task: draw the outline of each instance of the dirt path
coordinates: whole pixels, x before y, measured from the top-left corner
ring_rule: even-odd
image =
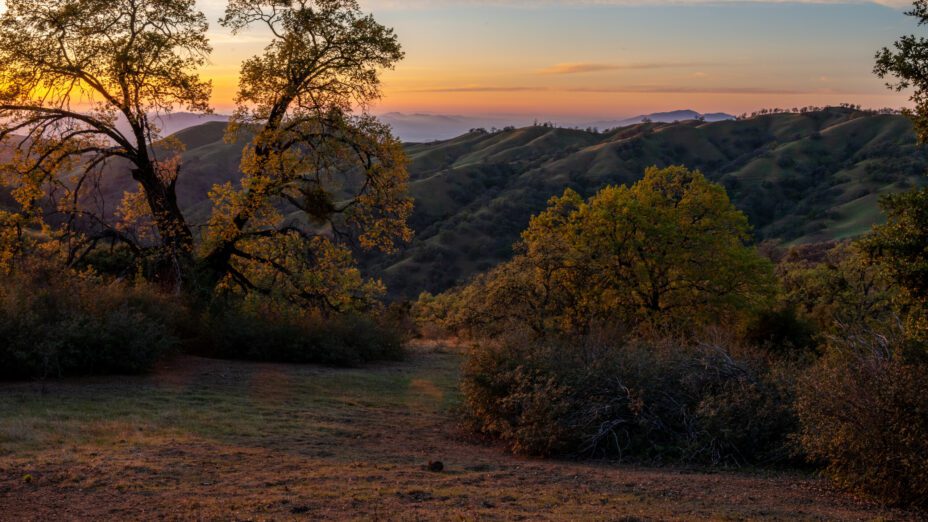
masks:
[[[458,354],[438,348],[415,350],[409,362],[356,370],[240,363],[182,357],[149,377],[69,381],[45,386],[34,384],[0,384],[0,520],[311,520],[328,519],[397,520],[552,519],[565,520],[915,520],[917,515],[881,509],[833,491],[823,481],[794,474],[759,475],[702,472],[521,459],[469,440],[455,425],[448,410],[455,405]],[[446,471],[434,474],[422,468],[429,459],[442,459]]]

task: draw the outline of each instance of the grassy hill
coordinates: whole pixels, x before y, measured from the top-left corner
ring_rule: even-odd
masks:
[[[492,133],[471,133],[445,142],[409,145],[411,190],[418,204],[412,221],[418,235],[410,247],[391,258],[370,260],[370,267],[381,273],[393,293],[410,297],[420,290],[440,291],[511,256],[511,246],[532,215],[544,208],[548,199],[570,186],[586,197],[607,184],[634,183],[648,166],[681,164],[702,170],[709,178],[724,185],[737,206],[749,216],[758,240],[775,239],[789,244],[853,237],[866,231],[880,219],[878,196],[928,182],[925,174],[928,156],[917,148],[910,122],[902,116],[872,114],[837,108],[803,114],[777,114],[737,121],[640,124],[600,134],[577,130],[535,127]]]
[[[383,277],[394,297],[415,297],[420,291],[440,291],[512,256],[512,246],[532,215],[543,209],[548,199],[569,187],[587,196],[608,184],[634,183],[648,166],[680,164],[701,169],[709,178],[724,185],[737,206],[748,214],[758,240],[773,239],[792,244],[858,236],[881,219],[877,202],[880,195],[927,183],[928,154],[917,148],[910,121],[899,115],[876,115],[838,107],[802,114],[772,114],[749,119],[715,122],[643,123],[603,133],[539,126],[493,132],[472,132],[447,141],[407,145],[411,181],[410,190],[417,203],[411,222],[417,236],[407,248],[392,256],[369,256],[362,260],[369,273]],[[178,186],[179,201],[192,222],[204,223],[209,214],[208,191],[213,184],[237,180],[242,143],[224,143],[224,123],[210,121],[175,134],[187,147]],[[135,188],[123,181],[103,184],[107,201],[118,202],[124,190]]]

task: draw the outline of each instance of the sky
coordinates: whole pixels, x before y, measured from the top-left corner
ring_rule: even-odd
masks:
[[[875,108],[904,106],[907,95],[890,91],[872,73],[874,55],[879,48],[891,45],[900,35],[920,32],[913,18],[904,15],[906,2],[820,1],[814,2],[669,0],[360,0],[363,9],[396,31],[407,57],[392,70],[383,72],[383,97],[373,108],[375,113],[395,112],[482,116],[514,116],[569,121],[608,119],[678,109],[738,114],[762,108],[853,103]],[[231,35],[215,23],[222,12],[223,0],[199,0],[198,5],[210,19],[214,54],[205,75],[214,79],[214,104],[218,112],[230,111],[241,60],[260,51],[266,41],[259,32]]]

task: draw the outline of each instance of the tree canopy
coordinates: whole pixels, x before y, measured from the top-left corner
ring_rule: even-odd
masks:
[[[193,245],[193,234],[178,208],[175,187],[180,167],[175,147],[154,147],[161,136],[156,122],[158,115],[180,108],[195,112],[207,112],[211,85],[196,74],[211,50],[206,38],[207,22],[192,0],[9,0],[0,22],[0,139],[14,150],[12,160],[4,164],[4,176],[32,225],[47,224],[43,217],[50,217],[71,264],[103,239],[125,242],[138,252],[147,247],[130,231],[122,230],[105,216],[120,202],[104,201],[98,187],[104,168],[111,164],[136,183],[157,229],[160,276],[174,283],[180,278],[180,266]]]
[[[362,302],[381,291],[379,283],[362,280],[352,265],[350,246],[389,251],[397,244],[412,237],[406,223],[413,204],[406,194],[407,172],[401,144],[392,136],[390,129],[362,111],[380,95],[378,69],[390,67],[404,56],[393,32],[362,13],[354,0],[324,0],[293,2],[232,0],[221,23],[238,33],[257,23],[274,35],[264,54],[247,59],[242,65],[237,109],[230,126],[230,135],[246,133],[253,136],[242,157],[242,187],[217,187],[212,194],[215,206],[205,247],[205,260],[228,286],[247,292],[282,295],[288,299],[340,310],[354,302]],[[362,109],[360,116],[353,113],[355,106]]]
[[[210,83],[196,73],[210,54],[205,17],[191,0],[12,0],[0,21],[0,136],[16,150],[14,161],[4,167],[4,180],[19,201],[22,212],[0,215],[10,226],[0,238],[5,250],[0,262],[8,266],[28,239],[40,239],[53,250],[64,249],[69,264],[79,263],[103,241],[125,243],[138,260],[156,260],[150,276],[175,290],[185,289],[212,297],[218,291],[269,296],[328,310],[344,310],[365,306],[383,290],[380,282],[363,278],[355,266],[354,251],[366,249],[390,250],[412,236],[406,224],[413,204],[406,194],[407,173],[404,152],[390,130],[368,113],[369,104],[380,96],[379,70],[391,67],[404,56],[394,32],[363,13],[355,0],[231,0],[220,23],[237,33],[258,26],[270,40],[263,53],[242,62],[236,110],[228,127],[229,139],[247,142],[240,167],[241,182],[212,188],[213,214],[207,223],[190,223],[177,204],[176,183],[182,170],[179,141],[161,137],[157,117],[179,108],[198,113],[209,112]],[[126,194],[117,212],[98,189],[103,175],[130,178],[139,190]]]
[[[554,331],[583,333],[596,324],[641,325],[675,329],[735,318],[766,303],[774,293],[772,266],[747,244],[750,230],[746,217],[732,206],[723,188],[706,180],[700,173],[679,166],[663,169],[648,168],[643,179],[632,186],[608,186],[586,201],[571,189],[550,201],[548,209],[532,219],[518,246],[519,255],[462,290],[464,322],[483,323],[516,320],[539,332]]]
[[[880,78],[890,78],[886,86],[897,91],[912,89],[910,99],[915,105],[914,109],[903,110],[913,121],[920,142],[928,141],[928,77],[924,72],[925,57],[928,56],[928,39],[914,35],[906,35],[898,39],[894,44],[892,49],[885,47],[877,52],[874,73]],[[928,24],[928,0],[915,0],[913,9],[905,13],[917,19],[919,26]]]
[[[887,223],[876,227],[861,241],[861,245],[871,260],[899,290],[896,300],[897,307],[906,324],[908,334],[913,338],[928,342],[928,190],[922,189],[886,197],[880,202],[887,217]]]

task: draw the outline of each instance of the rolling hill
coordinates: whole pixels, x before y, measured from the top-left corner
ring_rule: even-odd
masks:
[[[710,113],[702,114],[692,110],[676,110],[678,111],[663,112],[648,114],[620,120],[603,120],[581,125],[582,128],[592,127],[602,129],[611,129],[643,123],[647,121],[661,123],[670,123],[701,119],[707,122],[713,122],[730,120],[735,119],[735,116],[724,113]]]
[[[410,114],[395,112],[390,112],[377,116],[381,121],[391,126],[394,135],[405,142],[432,142],[454,138],[476,128],[501,128],[530,125],[534,118],[523,116],[502,116],[488,117],[430,114]],[[610,129],[637,124],[647,120],[654,122],[669,123],[690,120],[703,119],[708,122],[735,119],[732,115],[721,113],[702,114],[692,110],[678,110],[673,111],[639,115],[631,118],[590,121],[576,121],[562,122],[568,127]]]
[[[772,114],[743,120],[662,122],[641,123],[602,133],[540,125],[494,132],[473,131],[449,140],[407,145],[411,194],[417,202],[411,222],[417,236],[405,249],[391,256],[362,255],[361,262],[368,273],[382,277],[395,298],[416,296],[421,291],[439,292],[512,256],[512,246],[532,215],[545,208],[547,200],[570,186],[586,197],[607,184],[635,183],[646,167],[680,164],[701,169],[709,178],[724,185],[736,205],[748,215],[758,240],[770,239],[794,244],[853,237],[863,233],[880,220],[878,196],[927,183],[928,154],[917,147],[910,122],[904,116],[861,112],[840,107],[801,114]],[[217,121],[186,128],[175,135],[186,144],[178,190],[181,205],[191,223],[204,223],[211,212],[207,194],[214,183],[237,182],[239,157],[244,143],[224,143],[224,123]],[[105,199],[115,205],[132,184],[112,179],[103,186]]]
[[[749,216],[758,240],[773,239],[791,244],[852,237],[865,232],[880,219],[878,196],[928,182],[926,153],[917,148],[910,122],[902,116],[873,114],[835,108],[802,114],[775,114],[743,120],[638,124],[602,134],[538,126],[494,133],[473,132],[445,142],[408,146],[412,193],[417,202],[412,222],[417,234],[409,248],[391,257],[366,260],[369,270],[381,274],[394,296],[413,297],[421,290],[440,291],[512,256],[512,246],[532,215],[545,207],[547,199],[570,187],[587,197],[606,184],[632,183],[641,177],[646,166],[680,164],[700,169],[711,179],[724,185],[735,204]]]

